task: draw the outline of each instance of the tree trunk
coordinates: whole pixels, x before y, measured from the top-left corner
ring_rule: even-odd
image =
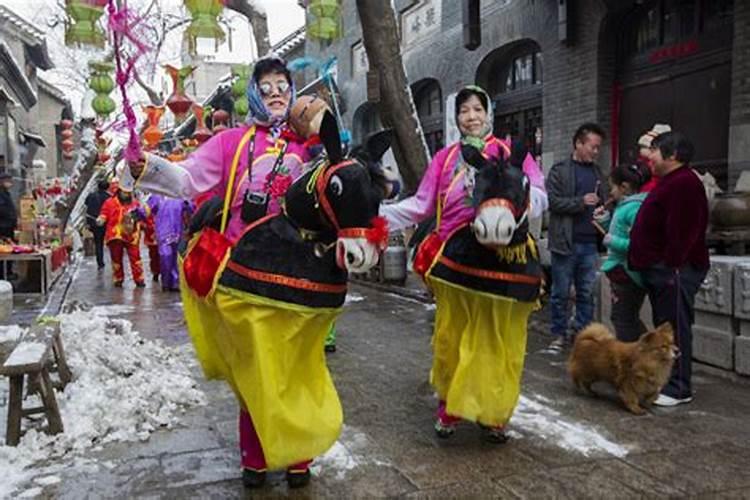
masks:
[[[267,14],[256,9],[253,3],[248,0],[225,0],[225,7],[241,14],[247,18],[252,28],[253,35],[258,53],[259,57],[263,56],[270,52],[271,48],[269,36]]]
[[[396,19],[391,0],[357,0],[356,2],[362,26],[363,41],[371,70],[377,71],[379,78],[380,101],[379,106],[383,123],[393,128],[396,139],[393,150],[408,193],[413,191],[418,184],[430,158],[409,85],[401,56]]]

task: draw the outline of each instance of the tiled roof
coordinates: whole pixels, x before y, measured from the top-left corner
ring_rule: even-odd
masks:
[[[36,104],[38,99],[36,92],[24,73],[23,67],[19,65],[5,41],[0,40],[0,66],[4,66],[2,73],[4,74],[6,81],[19,98],[23,107],[28,110]]]
[[[7,23],[14,27],[15,29],[24,40],[23,41],[31,45],[39,44],[45,40],[45,33],[31,23],[20,16],[4,5],[0,5],[0,20],[3,24]]]
[[[68,103],[69,101],[67,97],[62,90],[57,87],[51,83],[38,76],[37,77],[38,85],[38,89],[45,92],[50,95],[54,97],[61,102]]]
[[[281,57],[285,57],[290,52],[297,48],[304,43],[306,35],[306,30],[304,25],[297,29],[272,47],[271,52]]]

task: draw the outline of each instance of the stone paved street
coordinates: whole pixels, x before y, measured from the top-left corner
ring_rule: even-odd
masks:
[[[430,338],[434,307],[419,300],[355,284],[350,288],[350,302],[339,323],[339,349],[327,358],[345,410],[345,428],[337,445],[314,465],[314,480],[306,490],[288,492],[283,475],[274,475],[264,490],[245,492],[239,479],[236,404],[229,390],[221,383],[203,381],[197,364],[193,369],[210,403],[185,415],[179,428],[155,432],[147,442],[114,444],[86,456],[99,465],[63,470],[60,483],[43,487],[44,498],[229,498],[293,496],[303,498],[335,497],[480,498],[642,498],[647,497],[750,498],[750,425],[750,381],[727,376],[703,367],[695,375],[696,401],[690,405],[637,417],[625,412],[611,394],[598,400],[576,394],[564,374],[563,358],[542,352],[549,340],[541,314],[536,315],[530,332],[522,399],[511,423],[511,441],[499,447],[480,442],[477,428],[464,424],[450,441],[437,440],[432,429],[432,415],[436,402],[427,381],[430,364]],[[123,313],[145,337],[191,349],[181,314],[179,294],[162,293],[158,288],[135,289],[130,282],[123,290],[111,288],[108,270],[99,273],[89,258],[81,266],[64,303],[124,304]]]

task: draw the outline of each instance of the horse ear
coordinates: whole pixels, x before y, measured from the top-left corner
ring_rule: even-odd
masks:
[[[387,150],[390,148],[393,137],[393,133],[392,129],[386,129],[370,136],[366,142],[366,149],[370,159],[376,161],[380,160]]]
[[[325,111],[321,124],[319,136],[324,147],[331,164],[339,163],[343,158],[343,154],[338,125],[336,119],[330,111]]]
[[[489,161],[485,158],[478,149],[470,145],[465,144],[461,146],[461,153],[464,160],[470,165],[480,170],[481,170],[489,165]]]

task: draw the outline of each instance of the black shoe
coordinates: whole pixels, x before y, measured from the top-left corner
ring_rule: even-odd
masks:
[[[437,436],[442,439],[446,439],[452,436],[455,432],[455,425],[451,424],[443,424],[439,418],[435,419],[434,429]]]
[[[325,352],[330,353],[332,353],[336,352],[337,349],[335,344],[326,344],[324,348]]]
[[[104,269],[105,265],[102,263],[97,265],[97,269],[100,270]]]
[[[308,469],[303,472],[295,472],[287,471],[286,478],[288,485],[289,489],[295,489],[304,487],[308,485],[311,477],[309,469]]]
[[[260,488],[264,485],[266,477],[266,472],[243,468],[242,473],[242,481],[245,488],[254,489]]]
[[[159,280],[159,275],[154,275],[153,278],[152,278],[154,282],[158,282]]]
[[[502,427],[493,427],[485,426],[480,424],[480,428],[482,429],[482,439],[487,442],[494,444],[505,444],[509,439],[508,435],[505,433],[505,429]]]
[[[144,282],[140,281],[135,283],[136,287],[141,288],[145,288],[146,284]]]
[[[114,287],[118,288],[122,288],[123,286],[123,282],[121,281],[117,281],[113,283]]]

